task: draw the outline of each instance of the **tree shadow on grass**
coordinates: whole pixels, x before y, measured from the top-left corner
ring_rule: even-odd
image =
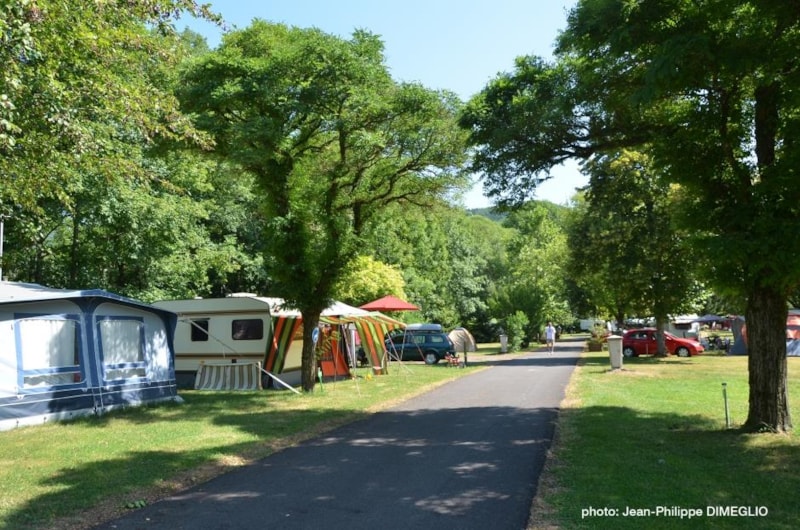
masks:
[[[679,527],[750,528],[795,528],[797,511],[796,493],[800,487],[800,442],[795,435],[747,435],[733,429],[723,429],[718,422],[687,410],[686,414],[668,414],[638,411],[632,408],[595,406],[562,411],[560,419],[560,440],[555,452],[553,470],[556,484],[544,493],[545,503],[562,507],[553,517],[562,528],[675,528]],[[692,521],[669,516],[665,509],[659,517],[654,513],[641,517],[587,517],[583,509],[591,507],[608,507],[619,515],[629,508],[681,507],[701,510],[702,516]],[[731,506],[766,509],[769,515],[744,518],[718,515]]]
[[[211,413],[211,421],[221,425],[231,425],[244,432],[250,433],[259,441],[222,444],[189,451],[132,451],[123,458],[109,458],[67,467],[41,483],[45,486],[55,488],[54,492],[38,496],[6,517],[0,527],[18,530],[84,528],[130,511],[129,504],[141,500],[150,502],[236,469],[255,458],[261,458],[323,431],[368,416],[364,413],[319,408],[303,411],[292,411],[290,422],[286,412],[238,413],[220,404],[207,403],[205,411],[220,407],[218,414]],[[158,416],[145,408],[115,411],[107,416],[82,418],[74,421],[96,429],[99,440],[110,419],[129,421],[141,426],[143,431],[153,424],[171,420],[161,412]],[[174,420],[186,419],[187,409],[176,407]],[[236,395],[238,404],[243,399],[265,399],[262,393],[249,396]],[[194,401],[214,400],[213,395],[192,395]],[[224,402],[224,393],[216,397]]]

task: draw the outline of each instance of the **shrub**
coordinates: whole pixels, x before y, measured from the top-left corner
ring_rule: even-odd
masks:
[[[589,351],[602,351],[603,349],[604,339],[600,338],[594,336],[587,341],[587,347]]]
[[[508,339],[508,345],[509,351],[518,351],[525,337],[525,330],[529,323],[529,320],[525,314],[521,311],[517,311],[512,315],[508,316],[506,320],[506,327]]]

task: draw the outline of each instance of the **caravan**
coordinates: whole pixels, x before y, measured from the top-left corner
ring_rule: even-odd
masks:
[[[261,368],[271,335],[272,318],[282,299],[240,295],[223,298],[173,300],[155,302],[154,306],[179,314],[175,337],[175,361],[176,379],[180,388],[196,388],[198,372],[217,372],[215,388],[261,389]],[[301,343],[291,348],[287,356],[291,358],[289,367],[300,366]]]
[[[302,318],[298,311],[286,308],[283,299],[243,293],[221,298],[156,301],[155,306],[179,314],[175,337],[176,377],[181,388],[235,389],[260,389],[277,377],[283,385],[296,386],[301,383],[302,351]],[[377,351],[375,345],[382,345],[382,337],[388,330],[404,325],[379,313],[366,311],[340,302],[335,302],[322,312],[320,322],[323,326],[320,342],[322,375],[347,376],[355,355],[355,342],[360,342],[370,350],[369,363],[374,366],[382,362],[383,348]],[[333,332],[334,328],[348,329],[347,333]]]
[[[70,290],[52,289],[34,284],[0,282],[0,430],[90,414],[99,414],[115,408],[166,400],[179,401],[174,372],[172,343],[176,317],[173,313],[101,290]]]

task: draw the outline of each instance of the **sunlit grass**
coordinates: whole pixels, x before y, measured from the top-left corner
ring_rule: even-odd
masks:
[[[684,359],[674,357],[625,359],[622,371],[610,371],[608,353],[587,353],[575,373],[559,420],[559,435],[543,482],[541,507],[550,523],[566,529],[575,528],[795,528],[797,512],[796,493],[800,485],[800,439],[799,435],[741,434],[735,429],[746,420],[748,400],[747,357],[706,355]],[[703,516],[689,521],[665,512],[658,516],[622,517],[626,509],[656,509],[660,506],[702,510]],[[707,515],[708,506],[765,507],[769,514],[765,517],[727,517]],[[800,359],[789,358],[789,397],[800,395]],[[615,516],[586,515],[589,508],[609,509]],[[795,411],[800,405],[800,399],[790,400]],[[729,427],[726,421],[725,394]]]
[[[62,526],[58,519],[101,505],[117,512],[129,503],[158,496],[206,479],[229,468],[263,456],[317,433],[355,419],[470,372],[476,368],[456,369],[440,364],[429,367],[418,362],[392,366],[388,375],[372,377],[364,368],[357,379],[341,379],[318,384],[314,392],[300,395],[287,391],[225,392],[182,391],[183,404],[166,404],[130,409],[64,423],[55,423],[0,432],[0,528],[26,529]]]

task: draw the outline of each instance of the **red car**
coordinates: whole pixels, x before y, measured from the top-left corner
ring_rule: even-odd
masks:
[[[626,331],[623,335],[622,346],[622,352],[625,357],[635,357],[640,355],[657,354],[656,328],[644,328],[642,329],[635,329]],[[666,348],[669,354],[685,357],[699,354],[704,351],[704,347],[696,340],[678,337],[670,333],[665,331],[664,334]]]

